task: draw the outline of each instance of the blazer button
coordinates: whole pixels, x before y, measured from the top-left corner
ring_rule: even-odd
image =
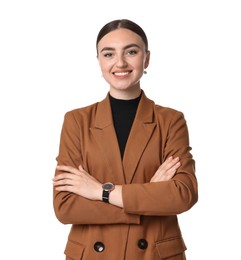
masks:
[[[103,252],[105,248],[104,244],[103,243],[98,241],[98,242],[95,243],[94,246],[95,251],[99,252]]]
[[[139,248],[143,250],[147,248],[148,246],[148,242],[144,239],[139,239],[137,244]]]

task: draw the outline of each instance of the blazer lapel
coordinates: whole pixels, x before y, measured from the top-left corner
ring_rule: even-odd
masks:
[[[148,99],[143,92],[142,95],[132,127],[126,146],[123,160],[123,164],[126,183],[131,183],[134,176],[135,170],[142,155],[144,150],[147,145],[154,130],[157,124],[153,122],[154,114],[153,108],[154,106],[154,102]]]
[[[121,157],[118,143],[114,127],[111,110],[109,99],[108,95],[106,98],[97,105],[96,116],[94,126],[90,130],[99,146],[101,152],[100,156],[104,156],[108,164],[109,169],[114,169],[113,177],[116,183],[126,183],[125,179]]]
[[[113,122],[110,104],[108,96],[102,101],[97,105],[96,116],[94,126],[90,129],[95,139],[98,144],[101,151],[101,156],[103,156],[107,162],[110,169],[114,169],[115,173],[113,176],[115,183],[131,183],[135,173],[136,168],[143,152],[148,143],[153,132],[156,126],[156,122],[153,122],[154,118],[154,112],[153,110],[154,102],[148,99],[143,92],[132,127],[126,146],[124,154],[123,161],[122,161]]]

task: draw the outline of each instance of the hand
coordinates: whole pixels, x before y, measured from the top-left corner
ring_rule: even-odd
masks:
[[[102,198],[102,184],[82,168],[81,164],[78,169],[70,166],[57,165],[57,170],[62,172],[64,172],[57,175],[53,178],[53,184],[55,188],[56,191],[66,191],[71,192],[91,200],[101,200]]]
[[[169,180],[175,175],[176,171],[180,166],[181,165],[179,157],[176,157],[174,160],[172,156],[171,156],[160,166],[156,172],[153,177],[152,177],[150,182],[154,182],[165,181]]]

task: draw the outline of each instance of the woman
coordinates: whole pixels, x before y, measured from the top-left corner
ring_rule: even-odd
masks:
[[[182,113],[175,110],[157,105],[146,96],[140,85],[140,80],[149,64],[150,56],[147,37],[141,27],[129,20],[124,19],[111,21],[102,28],[97,37],[97,56],[103,76],[110,88],[105,99],[99,102],[86,107],[67,112],[63,124],[56,170],[53,181],[54,189],[54,210],[59,221],[65,224],[72,224],[65,251],[66,259],[98,260],[154,260],[161,259],[178,260],[185,259],[185,253],[186,249],[178,223],[177,215],[188,210],[196,203],[198,198],[197,185],[195,174],[195,163],[190,152],[187,124]]]

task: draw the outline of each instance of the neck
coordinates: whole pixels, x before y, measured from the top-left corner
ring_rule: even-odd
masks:
[[[136,89],[129,89],[128,91],[126,90],[118,90],[110,88],[110,92],[109,92],[111,96],[117,99],[127,100],[134,99],[140,96],[141,92],[141,89],[140,88]]]

